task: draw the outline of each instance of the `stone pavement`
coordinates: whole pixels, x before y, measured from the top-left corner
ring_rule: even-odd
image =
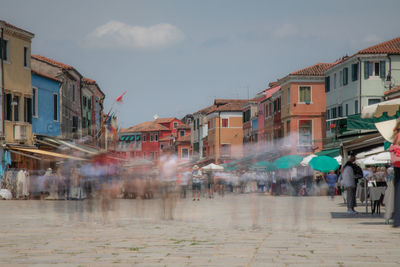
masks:
[[[347,216],[341,198],[337,196],[333,202],[328,197],[277,197],[255,194],[228,195],[224,198],[204,199],[194,202],[190,199],[178,200],[173,220],[161,220],[161,200],[116,200],[111,203],[110,210],[102,212],[100,201],[0,201],[0,266],[44,266],[57,264],[61,266],[318,266],[400,266],[400,229],[396,229],[384,224],[383,217],[361,214],[354,216]],[[358,211],[364,211],[365,207],[358,207]]]

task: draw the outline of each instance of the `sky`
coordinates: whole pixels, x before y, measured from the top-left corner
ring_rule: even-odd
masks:
[[[32,53],[45,56],[75,67],[83,76],[96,80],[106,96],[105,107],[106,113],[112,108],[117,114],[120,127],[127,127],[146,121],[151,121],[156,114],[160,117],[182,117],[212,104],[215,98],[252,98],[256,93],[268,88],[268,83],[283,77],[292,72],[319,62],[332,62],[345,55],[351,55],[366,47],[400,36],[400,1],[340,0],[331,1],[297,0],[265,1],[207,0],[198,1],[184,0],[135,1],[75,0],[62,1],[54,0],[0,0],[0,19],[27,30],[35,34],[32,44]],[[123,91],[127,91],[122,104],[112,104]]]

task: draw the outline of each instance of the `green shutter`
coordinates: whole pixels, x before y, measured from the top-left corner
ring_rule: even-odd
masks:
[[[329,92],[330,90],[330,86],[329,88],[330,84],[330,76],[326,76],[328,77],[325,77],[325,92]]]
[[[369,77],[369,63],[370,62],[366,61],[364,63],[364,79],[368,79]]]
[[[386,77],[385,68],[385,61],[380,61],[380,78],[384,78]]]

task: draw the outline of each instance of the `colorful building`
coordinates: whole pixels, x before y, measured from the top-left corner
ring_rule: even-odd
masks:
[[[211,159],[218,164],[226,162],[243,156],[243,119],[242,106],[250,100],[232,99],[216,99],[214,102],[214,106],[207,112],[208,134],[208,154],[208,158]]]
[[[71,66],[54,60],[40,55],[32,55],[32,69],[36,71],[56,78],[61,81],[60,93],[61,113],[60,121],[61,125],[61,136],[65,138],[82,138],[82,118],[81,95],[81,80],[82,76],[76,69]]]
[[[328,141],[335,140],[337,136],[343,134],[348,131],[348,116],[350,116],[361,113],[362,109],[366,106],[378,103],[384,100],[385,92],[390,90],[395,87],[400,85],[400,36],[393,39],[361,50],[349,57],[345,57],[336,62],[333,66],[325,71],[326,105],[326,113],[327,121],[326,125]]]
[[[10,24],[4,21],[0,21],[0,43],[1,77],[2,97],[5,101],[1,101],[1,105],[4,111],[4,118],[1,118],[0,129],[1,134],[7,144],[15,144],[32,146],[34,141],[32,131],[32,93],[31,70],[31,41],[34,36],[34,34]]]
[[[293,72],[279,80],[281,87],[279,91],[281,95],[281,102],[277,103],[278,109],[281,109],[281,115],[279,128],[274,126],[275,130],[280,132],[280,137],[284,137],[284,144],[290,148],[290,152],[294,154],[308,154],[320,151],[323,147],[323,140],[325,137],[325,116],[326,100],[324,78],[324,72],[335,64],[332,63],[317,63],[315,65]]]
[[[204,141],[206,141],[208,136],[208,125],[206,115],[214,106],[210,106],[198,111],[193,114],[193,121],[191,129],[191,135],[192,157],[196,159],[204,159],[207,155],[207,145],[204,144]]]
[[[36,134],[54,136],[60,136],[60,85],[61,81],[48,75],[32,70],[32,118],[33,116],[32,123],[33,133]]]

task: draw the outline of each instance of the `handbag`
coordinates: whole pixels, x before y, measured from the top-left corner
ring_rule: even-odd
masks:
[[[392,163],[394,167],[400,167],[400,145],[395,145],[393,144],[389,149],[390,154]]]

